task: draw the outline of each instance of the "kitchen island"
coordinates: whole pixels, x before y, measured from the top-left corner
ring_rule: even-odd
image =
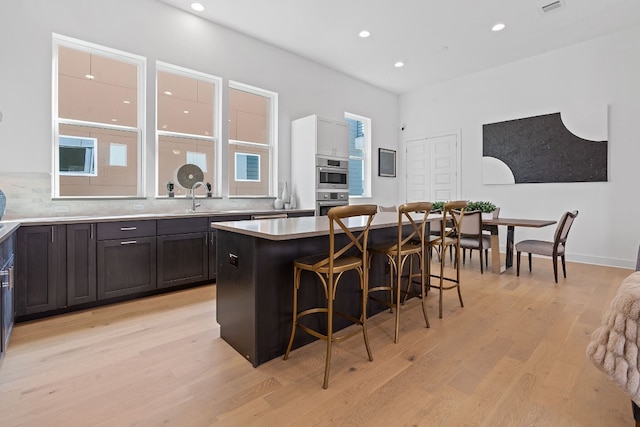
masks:
[[[293,294],[293,260],[299,257],[328,252],[329,221],[326,216],[211,223],[211,227],[217,230],[217,320],[220,325],[220,336],[252,363],[254,367],[284,354],[291,331]],[[359,314],[360,294],[356,272],[349,272],[340,280],[334,309],[348,313],[357,318]],[[397,213],[378,213],[372,222],[369,237],[369,245],[397,239]],[[324,299],[321,285],[311,283],[318,280],[313,274],[302,274],[299,298],[299,310],[314,306]],[[384,257],[373,257],[369,278],[370,283],[386,283]],[[300,347],[316,338],[297,330],[293,348]],[[352,229],[363,229],[366,220],[357,217],[348,219],[348,227]],[[367,310],[370,316],[387,308],[383,305],[370,302]],[[349,326],[349,322],[336,316],[334,320],[337,329]],[[324,323],[319,315],[310,326],[322,331]],[[336,233],[337,242],[346,237],[341,233]]]

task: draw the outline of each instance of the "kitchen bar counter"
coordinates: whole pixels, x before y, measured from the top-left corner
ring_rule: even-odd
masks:
[[[211,227],[216,229],[269,240],[280,241],[322,236],[329,236],[329,222],[326,216],[319,217],[306,217],[252,221],[211,222]],[[398,214],[394,212],[382,212],[376,214],[369,228],[374,229],[393,227],[397,226]],[[361,230],[366,224],[364,217],[355,217],[346,219],[346,224],[350,229]],[[441,219],[441,215],[431,215],[428,220],[436,221]],[[339,228],[336,233],[344,233]]]
[[[211,223],[211,227],[217,230],[217,319],[222,337],[255,366],[284,354],[291,330],[293,291],[293,260],[299,257],[328,252],[329,221],[327,217],[308,217],[283,219]],[[357,308],[361,299],[356,272],[347,272],[340,282],[334,308],[358,318]],[[376,213],[369,236],[369,245],[397,239],[397,213]],[[299,309],[316,306],[322,295],[322,290],[313,274],[307,273],[302,275]],[[387,283],[385,276],[385,257],[377,256],[372,259],[369,277],[371,284]],[[315,339],[307,334],[297,332],[293,348],[301,346]],[[367,313],[372,314],[389,310],[385,306],[370,301]],[[353,218],[349,220],[349,227],[362,228],[365,224],[362,219]],[[337,329],[348,326],[349,322],[336,316],[334,323]],[[323,331],[323,325],[319,316],[309,322],[319,322],[311,326],[315,329]],[[343,233],[336,234],[337,241],[347,240]],[[441,215],[433,215],[432,220],[441,220]]]

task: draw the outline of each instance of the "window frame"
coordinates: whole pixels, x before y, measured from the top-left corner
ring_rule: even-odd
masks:
[[[372,122],[370,118],[352,113],[346,112],[344,114],[344,118],[359,121],[363,123],[364,131],[364,138],[363,157],[352,156],[350,151],[349,154],[349,160],[353,159],[362,160],[364,165],[363,182],[363,195],[349,195],[350,198],[368,198],[372,197],[371,185],[372,167],[372,160],[371,152],[372,140],[371,136]]]
[[[269,120],[269,144],[261,144],[237,140],[229,139],[227,134],[228,145],[245,146],[257,146],[262,148],[267,147],[269,154],[269,167],[268,176],[269,182],[268,186],[269,190],[269,194],[261,195],[233,195],[229,194],[229,188],[231,183],[227,181],[227,194],[228,198],[257,198],[276,197],[278,190],[278,93],[267,90],[235,81],[229,79],[228,88],[243,91],[268,98],[270,115]],[[229,161],[229,167],[235,168],[235,162]],[[231,176],[227,172],[227,177]]]
[[[155,114],[155,148],[156,152],[155,161],[155,187],[156,198],[166,198],[166,196],[160,194],[158,190],[160,185],[159,178],[159,169],[160,137],[164,136],[206,141],[210,141],[214,146],[214,161],[211,165],[213,169],[214,184],[212,188],[213,197],[221,197],[222,191],[222,145],[221,140],[222,124],[222,78],[217,76],[162,61],[156,61],[155,80],[155,93],[156,97]],[[211,136],[159,130],[158,125],[158,71],[176,74],[185,77],[197,79],[208,82],[213,84],[214,88],[213,107],[213,130]]]
[[[91,149],[91,160],[92,166],[89,172],[83,171],[61,171],[58,165],[58,172],[59,176],[83,176],[94,177],[98,175],[98,143],[97,138],[93,137],[63,136],[64,138],[84,141],[85,140],[91,140],[92,144]],[[58,138],[58,155],[60,160],[59,149],[65,147],[72,148],[88,148],[81,145],[76,146],[70,145],[66,142],[63,144],[60,143],[60,138]],[[86,158],[85,161],[86,164]]]
[[[53,136],[52,151],[52,172],[51,176],[52,199],[134,199],[146,197],[145,175],[146,153],[144,139],[146,132],[146,57],[58,34],[52,33],[52,121]],[[59,118],[59,85],[58,72],[59,48],[61,46],[106,57],[137,66],[137,120],[136,127],[126,126],[72,119]],[[60,125],[82,126],[107,130],[114,130],[135,133],[137,138],[137,166],[136,195],[128,195],[124,196],[112,195],[106,196],[92,195],[72,196],[60,195],[59,147],[60,131]]]

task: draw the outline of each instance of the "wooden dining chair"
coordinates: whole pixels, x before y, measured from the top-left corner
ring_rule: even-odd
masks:
[[[490,246],[490,236],[483,233],[482,224],[482,212],[480,211],[465,212],[465,213],[460,225],[460,231],[461,235],[460,240],[460,247],[462,250],[462,263],[465,264],[466,258],[466,250],[470,249],[470,259],[473,250],[478,250],[480,255],[480,266],[481,274],[483,274],[483,260],[487,262],[487,250]]]
[[[399,343],[399,331],[401,296],[402,292],[406,296],[411,294],[412,282],[414,278],[420,278],[423,316],[428,329],[429,322],[426,310],[426,293],[429,280],[429,262],[426,258],[426,240],[427,218],[431,210],[432,203],[426,202],[414,202],[400,205],[398,209],[397,237],[395,241],[370,246],[370,258],[376,254],[385,256],[390,266],[388,285],[375,285],[369,288],[369,298],[395,310],[395,329],[394,342]],[[406,290],[402,290],[402,279],[407,261],[409,261],[409,269]],[[388,299],[379,298],[371,293],[380,292],[388,292]],[[414,272],[414,259],[417,259],[418,271]]]
[[[555,282],[558,283],[558,276],[557,257],[561,258],[563,273],[565,279],[566,277],[565,252],[565,246],[569,232],[574,220],[578,214],[578,210],[571,212],[566,212],[562,215],[555,232],[553,241],[529,240],[518,242],[515,246],[517,254],[517,276],[519,276],[520,268],[520,256],[522,251],[528,253],[529,269],[531,273],[532,263],[532,254],[547,256],[552,258]]]
[[[370,225],[377,211],[377,205],[371,204],[360,205],[338,206],[330,209],[327,214],[329,221],[329,253],[305,257],[294,260],[293,318],[291,336],[284,357],[284,361],[288,359],[294,340],[297,327],[314,337],[327,341],[323,388],[328,388],[332,343],[341,341],[362,332],[369,360],[373,360],[367,334],[367,318],[366,311],[368,296],[368,238]],[[358,275],[361,294],[361,313],[359,318],[334,310],[334,302],[336,298],[338,286],[342,279],[350,276],[343,274],[348,271],[355,271]],[[323,306],[309,308],[298,312],[298,296],[301,283],[301,276],[303,271],[312,272],[318,277],[324,292],[325,302]],[[319,313],[326,313],[326,332],[315,330],[299,321],[304,317]],[[360,326],[341,336],[334,335],[334,328],[333,321],[334,315],[338,315]],[[363,217],[365,225],[360,231],[352,231],[348,226],[348,218]],[[346,240],[340,237],[344,244],[338,243],[335,233],[340,230],[344,233],[338,236],[346,236]]]
[[[430,274],[432,278],[437,278],[436,285],[432,279],[428,287],[439,289],[439,317],[442,318],[443,310],[443,291],[451,289],[457,289],[459,299],[461,307],[464,307],[460,289],[460,226],[463,219],[468,201],[451,201],[444,204],[440,229],[441,231],[440,236],[430,236],[429,241],[429,247],[437,249],[440,255],[440,262],[439,275]],[[455,277],[445,277],[445,253],[447,248],[452,248],[454,260]],[[446,282],[452,283],[449,285],[445,285]]]

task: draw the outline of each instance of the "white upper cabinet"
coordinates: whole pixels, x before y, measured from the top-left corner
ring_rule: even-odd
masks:
[[[349,130],[346,122],[326,118],[317,116],[313,116],[316,118],[317,133],[316,148],[316,154],[334,157],[349,158],[349,143],[348,134]]]
[[[316,115],[312,115],[292,121],[292,147],[294,151],[298,151],[304,157],[309,156],[315,161],[315,156],[318,155],[343,159],[348,159],[349,155],[349,131],[348,124],[344,121],[325,118]]]

